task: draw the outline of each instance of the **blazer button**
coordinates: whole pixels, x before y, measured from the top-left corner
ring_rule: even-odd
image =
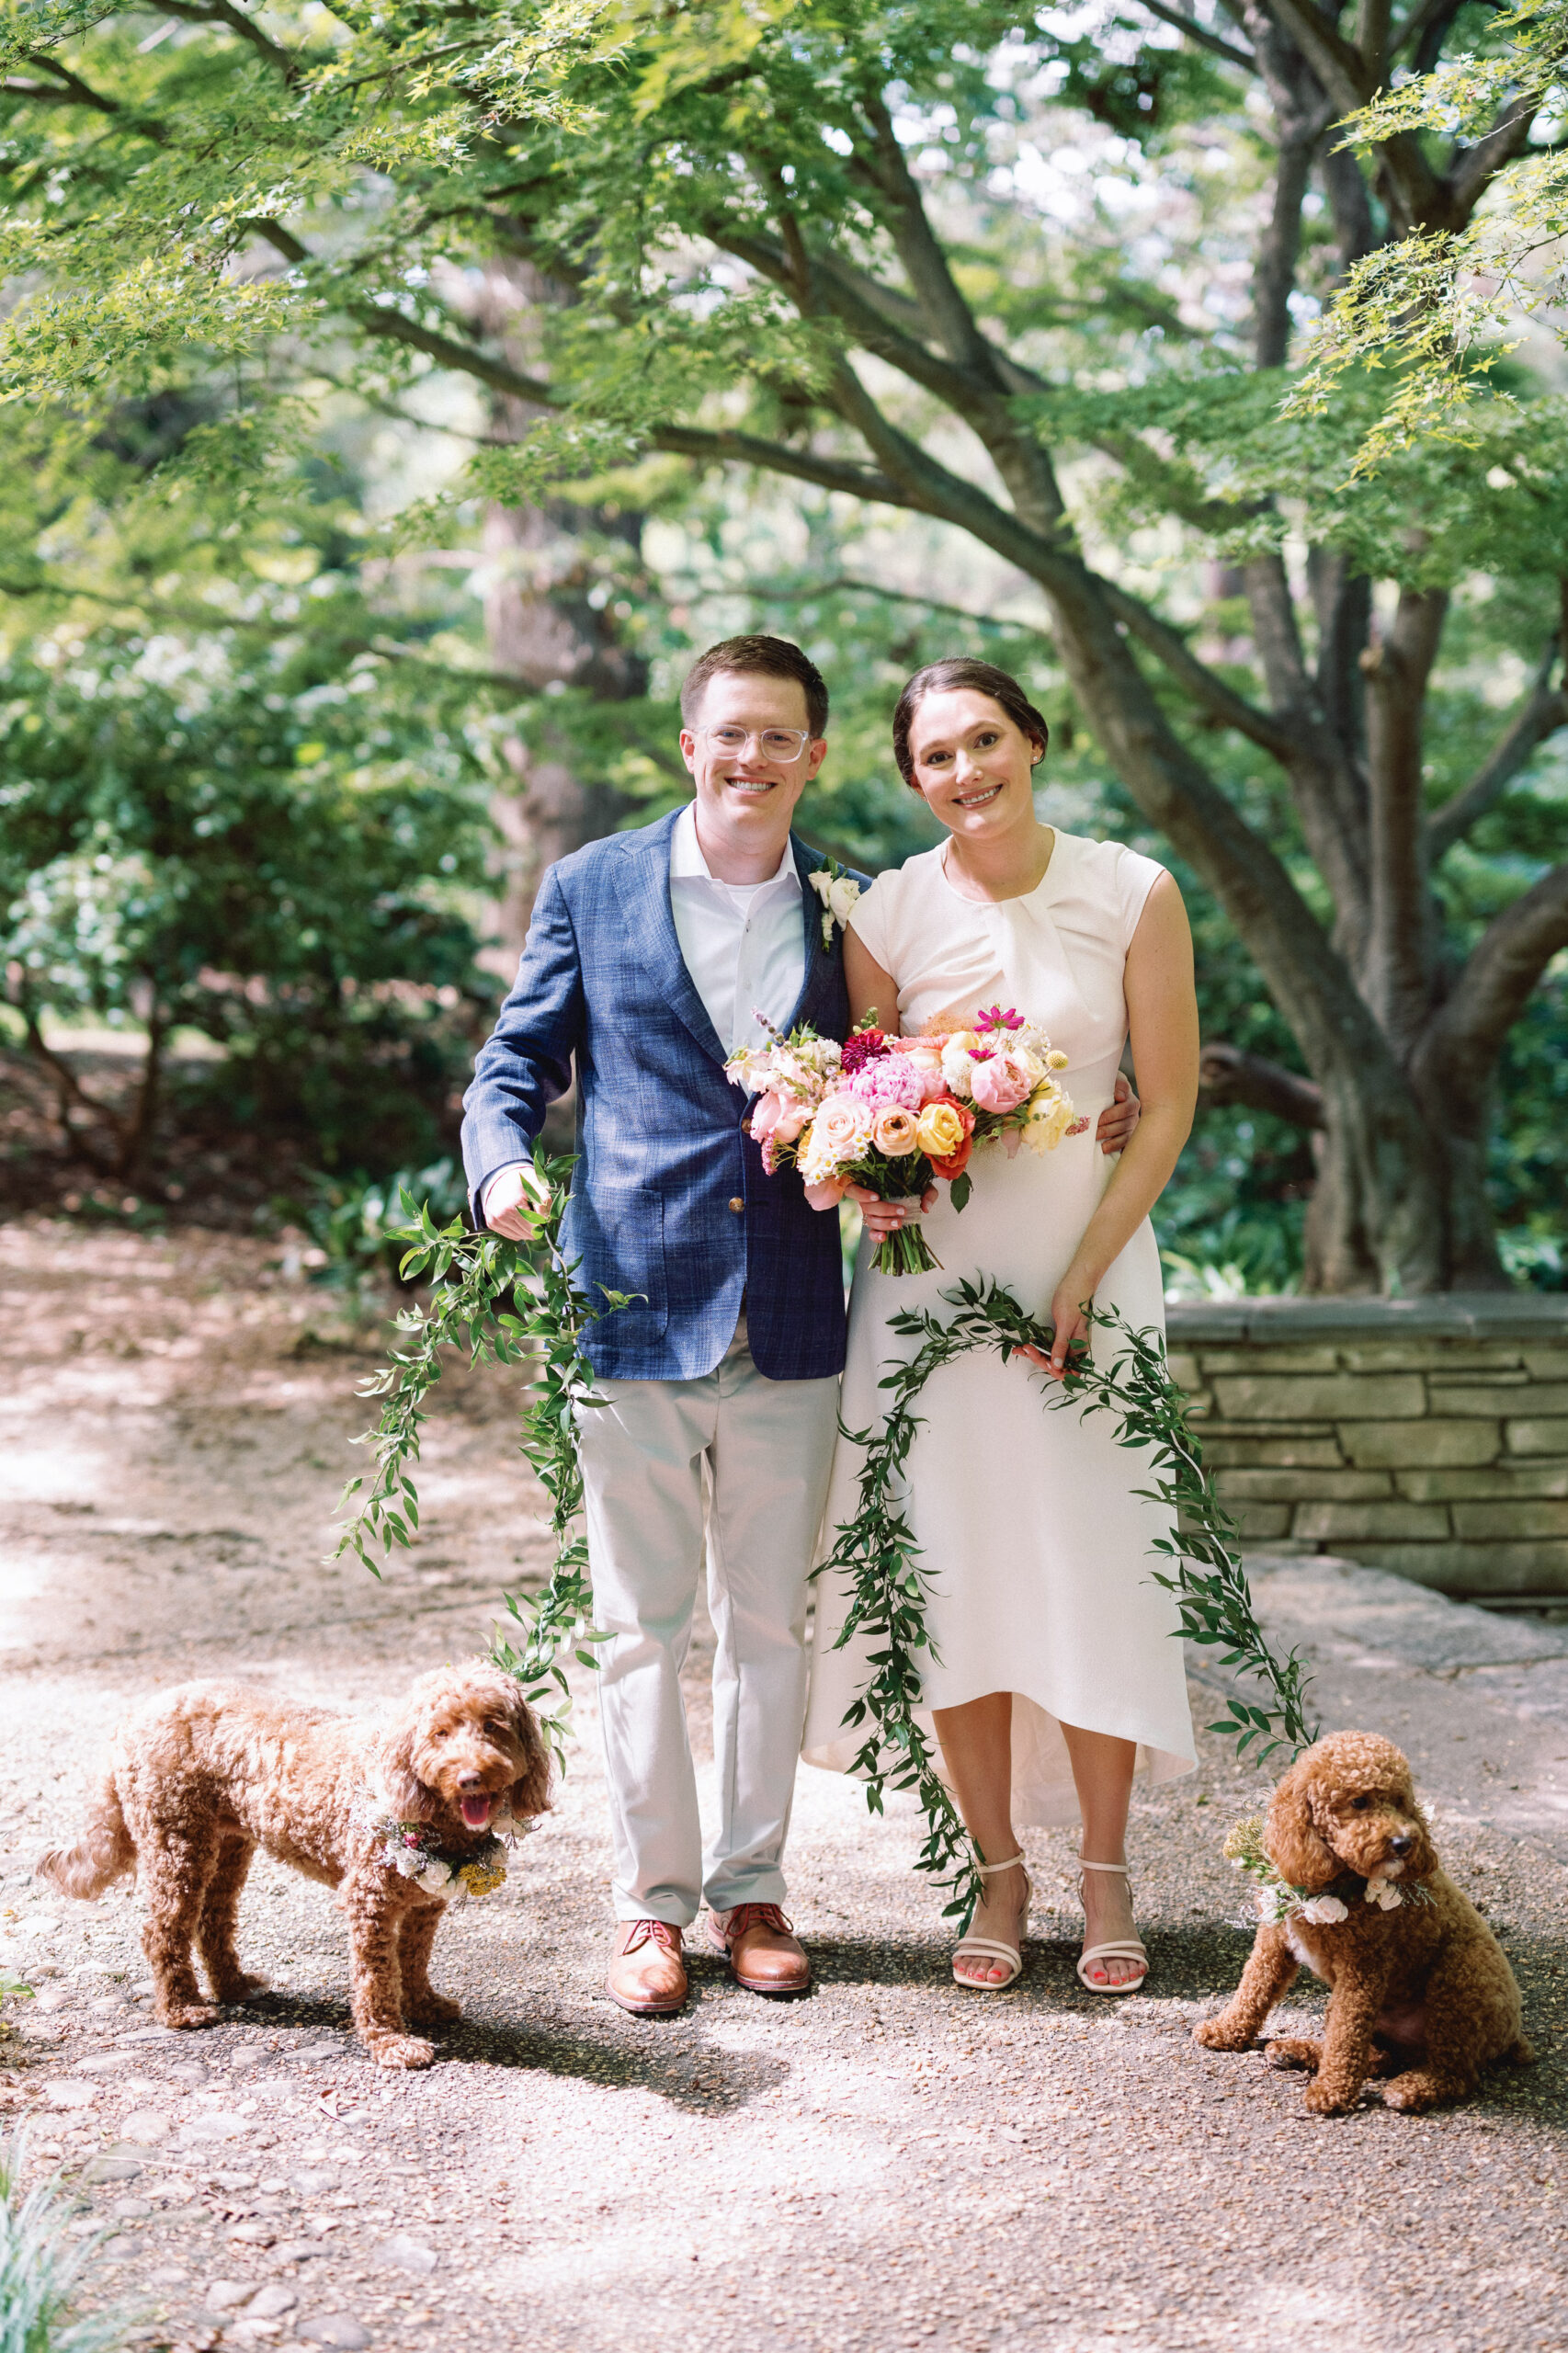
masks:
[[[740,1197],[734,1197],[730,1199],[728,1205],[731,1211],[737,1214],[744,1212],[745,1204],[744,1199]]]

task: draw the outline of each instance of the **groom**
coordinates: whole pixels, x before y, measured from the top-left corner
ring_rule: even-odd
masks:
[[[580,1431],[596,1619],[612,1637],[597,1652],[619,1920],[606,1984],[615,2001],[638,2015],[669,2014],[687,1998],[682,1935],[707,1900],[710,1937],[743,1987],[778,1996],[806,1992],[810,1964],[782,1910],[784,1853],[804,1710],[806,1597],[835,1435],[846,1316],[837,1218],[812,1211],[792,1168],[767,1175],[743,1122],[747,1097],[724,1078],[724,1059],[764,1034],[756,1015],[843,1039],[850,1026],[838,926],[824,938],[824,910],[808,880],[822,860],[790,832],[796,802],[826,756],[827,689],[811,660],[790,642],[764,635],[731,639],[700,655],[682,688],[682,752],[696,800],[652,826],[597,842],[551,867],[542,883],[518,972],[465,1101],[463,1145],[475,1222],[520,1242],[549,1196],[530,1163],[546,1108],[577,1077],[577,1155],[562,1245],[590,1299],[609,1289],[631,1297],[591,1327],[585,1344],[604,1404],[583,1412]],[[720,1818],[705,1859],[680,1682],[703,1560],[717,1641],[712,1693]],[[1101,1145],[1119,1150],[1137,1116],[1131,1100],[1101,1115]]]
[[[590,1299],[609,1288],[631,1298],[591,1327],[585,1345],[606,1404],[583,1412],[580,1430],[597,1622],[614,1637],[597,1650],[619,1923],[607,1981],[612,1998],[640,2015],[674,2012],[687,1995],[681,1937],[707,1899],[710,1937],[741,1985],[771,1995],[806,1992],[810,1965],[783,1913],[783,1859],[804,1710],[806,1591],[834,1444],[846,1317],[838,1220],[812,1211],[792,1169],[768,1176],[742,1121],[748,1098],[723,1076],[726,1056],[764,1035],[756,1017],[842,1038],[849,1029],[839,930],[824,939],[823,906],[806,878],[824,861],[790,833],[793,809],[826,754],[827,692],[816,666],[791,642],[750,635],[709,649],[685,680],[680,743],[696,801],[647,828],[593,843],[548,871],[518,971],[466,1099],[462,1145],[477,1224],[521,1241],[545,1191],[530,1163],[546,1107],[577,1074],[577,1160],[562,1245]],[[705,1859],[680,1683],[703,1558],[717,1644],[712,1681],[719,1818]]]

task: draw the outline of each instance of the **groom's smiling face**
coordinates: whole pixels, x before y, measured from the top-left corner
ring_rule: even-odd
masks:
[[[781,846],[804,786],[816,774],[827,752],[824,739],[811,736],[804,688],[797,679],[722,670],[709,679],[693,725],[680,732],[681,753],[696,785],[699,823],[711,824],[732,838],[776,836]]]

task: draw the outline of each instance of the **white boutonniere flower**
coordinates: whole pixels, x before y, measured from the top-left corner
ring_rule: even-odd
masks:
[[[822,930],[824,948],[831,948],[834,922],[837,922],[841,928],[846,928],[860,895],[860,885],[835,860],[829,859],[826,867],[811,872],[808,879],[823,903]]]

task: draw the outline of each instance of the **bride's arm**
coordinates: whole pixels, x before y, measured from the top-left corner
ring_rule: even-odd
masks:
[[[899,1035],[898,991],[893,978],[875,961],[851,927],[845,932],[843,947],[845,973],[853,1026],[863,1026],[875,1015],[877,1026],[885,1032]]]
[[[1126,959],[1125,985],[1131,1044],[1142,1108],[1140,1120],[1052,1301],[1053,1344],[1049,1358],[1037,1350],[1026,1352],[1055,1379],[1063,1377],[1069,1347],[1089,1336],[1082,1307],[1091,1301],[1101,1279],[1151,1211],[1168,1181],[1191,1128],[1199,1086],[1199,1024],[1189,926],[1178,886],[1164,872],[1150,891]]]

